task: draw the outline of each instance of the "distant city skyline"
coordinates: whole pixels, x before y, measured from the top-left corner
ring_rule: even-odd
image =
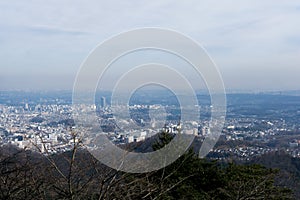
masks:
[[[176,30],[192,38],[203,46],[219,68],[223,78],[226,90],[268,91],[277,90],[299,90],[300,58],[300,1],[291,1],[269,0],[263,1],[255,0],[235,1],[231,0],[221,1],[191,1],[187,2],[167,0],[163,2],[157,1],[92,1],[86,2],[60,1],[42,2],[34,0],[30,1],[0,1],[0,90],[71,90],[81,63],[98,44],[118,33],[136,28],[149,27],[158,27]],[[151,60],[155,55],[142,52],[123,60],[115,65],[116,69],[121,66],[129,67],[134,64],[138,64],[141,57]],[[161,58],[157,59],[172,65],[180,65],[180,63],[165,55]],[[118,70],[110,72],[106,78],[109,80],[114,78]],[[200,79],[198,90],[204,86]],[[191,72],[188,76],[197,83]]]

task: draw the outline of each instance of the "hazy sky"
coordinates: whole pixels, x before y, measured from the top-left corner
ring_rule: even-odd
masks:
[[[15,89],[72,89],[74,80],[81,63],[98,44],[111,36],[130,29],[146,27],[159,27],[177,30],[193,38],[205,47],[219,68],[223,77],[226,89],[269,90],[279,90],[300,89],[300,0],[223,0],[209,0],[205,1],[197,0],[188,1],[160,0],[147,1],[143,0],[77,1],[67,1],[61,0],[43,1],[32,0],[22,1],[4,1],[0,2],[0,90]]]

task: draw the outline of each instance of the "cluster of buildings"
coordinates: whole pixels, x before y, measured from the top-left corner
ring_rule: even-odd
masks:
[[[0,145],[10,144],[15,145],[21,148],[28,148],[44,153],[55,153],[68,150],[71,146],[71,137],[69,127],[66,123],[70,117],[70,106],[66,105],[30,105],[26,104],[23,106],[12,106],[0,105]]]
[[[242,145],[244,146],[230,147],[226,147],[216,148],[211,151],[208,156],[210,158],[221,160],[230,160],[234,159],[238,160],[247,161],[251,160],[251,158],[257,157],[262,155],[274,152],[284,151],[285,152],[293,157],[295,157],[300,158],[300,149],[294,147],[286,148],[282,148],[263,146],[248,146]]]
[[[0,145],[11,144],[15,145],[21,148],[27,148],[36,150],[42,153],[55,153],[69,150],[73,146],[72,130],[78,128],[72,119],[72,112],[74,108],[69,104],[30,104],[26,103],[22,105],[12,105],[0,104]],[[103,132],[107,134],[108,138],[116,144],[120,144],[144,141],[147,137],[151,137],[161,131],[176,134],[182,129],[182,125],[180,121],[172,119],[178,119],[165,111],[165,106],[158,105],[144,105],[116,106],[114,109],[107,105],[105,97],[102,96],[99,109],[93,105],[78,105],[80,111],[85,111],[97,112],[99,126]],[[221,136],[222,140],[228,142],[237,141],[236,146],[216,146],[209,155],[218,159],[226,159],[231,156],[241,159],[248,159],[255,156],[278,150],[283,148],[292,155],[296,157],[300,157],[300,137],[289,136],[283,140],[280,137],[285,133],[292,131],[283,119],[275,120],[269,120],[250,118],[236,118],[232,117],[227,119]],[[185,123],[185,129],[197,127],[196,131],[190,133],[200,138],[204,138],[211,133],[208,119],[200,121],[193,119]],[[150,111],[157,115],[154,119],[149,118]],[[129,119],[127,115],[121,115],[129,110],[132,111]],[[81,127],[80,132],[88,131],[88,127]],[[166,118],[167,122],[161,120]]]
[[[209,155],[210,157],[222,160],[230,159],[235,158],[241,160],[248,160],[254,157],[271,152],[284,151],[294,157],[300,157],[300,139],[299,134],[296,133],[300,131],[299,129],[290,128],[289,129],[284,119],[276,120],[262,120],[251,118],[235,118],[231,119],[228,119],[221,135],[222,142],[213,149]]]

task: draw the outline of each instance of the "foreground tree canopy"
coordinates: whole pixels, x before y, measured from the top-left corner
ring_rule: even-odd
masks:
[[[13,147],[7,146],[0,149],[0,199],[118,199],[211,199],[292,199],[292,191],[284,187],[279,187],[274,184],[274,180],[278,170],[266,168],[260,165],[239,165],[232,163],[221,163],[204,159],[199,159],[191,149],[175,162],[165,168],[154,172],[141,174],[129,174],[111,169],[101,164],[95,159],[74,140],[74,146],[72,150],[59,155],[45,156],[28,151],[20,150]],[[153,149],[156,150],[162,147],[172,139],[167,133],[161,133],[156,141],[153,145]]]

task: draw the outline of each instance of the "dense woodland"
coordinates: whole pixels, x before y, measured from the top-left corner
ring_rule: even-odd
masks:
[[[285,155],[283,162],[287,163],[286,169],[279,170],[284,164],[280,163],[280,160],[276,159],[277,166],[269,166],[275,168],[267,168],[263,166],[271,165],[272,156],[277,157],[280,155],[272,155],[257,159],[254,163],[261,163],[262,165],[245,163],[243,164],[238,164],[234,162],[221,163],[216,161],[204,159],[199,159],[192,149],[187,152],[175,162],[165,168],[153,172],[141,174],[130,174],[108,168],[92,157],[81,145],[79,141],[74,140],[74,146],[72,150],[61,154],[45,156],[31,151],[18,149],[12,146],[5,146],[0,149],[0,199],[103,199],[223,199],[294,199],[296,194],[295,189],[296,177],[299,176],[299,162],[293,160]],[[166,133],[161,133],[151,147],[155,150],[161,148],[173,138]]]

